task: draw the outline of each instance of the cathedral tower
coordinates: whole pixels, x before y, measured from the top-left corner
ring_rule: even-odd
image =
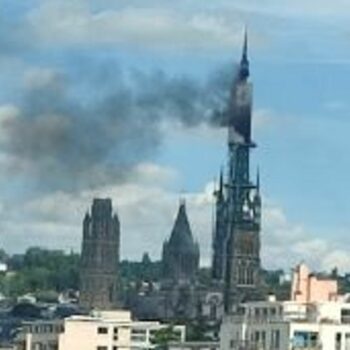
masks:
[[[120,226],[118,216],[112,213],[112,203],[111,199],[94,199],[92,205],[91,214],[87,213],[83,222],[83,237],[80,270],[80,305],[85,308],[89,309],[94,308],[94,309],[107,310],[118,307],[118,297],[119,283],[118,272],[120,241]]]
[[[216,227],[214,239],[214,256],[213,263],[219,262],[213,268],[213,276],[224,280],[225,290],[225,306],[226,312],[231,312],[236,304],[243,301],[259,299],[260,285],[260,238],[261,216],[261,200],[259,190],[259,175],[254,184],[250,178],[250,151],[256,146],[251,137],[252,107],[252,85],[249,79],[248,40],[245,32],[243,52],[237,74],[232,86],[229,104],[227,112],[228,134],[228,173],[225,185],[221,184],[217,196]]]
[[[225,247],[227,232],[227,204],[225,196],[225,192],[223,174],[221,170],[220,174],[219,187],[215,193],[216,200],[215,221],[213,242],[212,273],[212,278],[216,281],[223,281],[224,277],[225,263]]]
[[[192,281],[197,277],[199,266],[199,245],[194,241],[187,215],[186,210],[185,202],[181,201],[177,216],[169,240],[165,241],[163,246],[162,261],[164,279],[179,282],[188,282]]]

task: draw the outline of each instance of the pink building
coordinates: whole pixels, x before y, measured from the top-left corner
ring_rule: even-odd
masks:
[[[337,281],[327,278],[320,278],[311,273],[307,266],[303,263],[295,268],[293,272],[292,286],[291,291],[291,300],[303,303],[321,302],[330,301],[338,301],[338,288]]]

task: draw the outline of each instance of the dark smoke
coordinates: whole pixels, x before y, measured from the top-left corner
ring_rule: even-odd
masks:
[[[206,81],[202,82],[186,77],[170,77],[162,72],[145,73],[138,71],[123,72],[114,65],[91,70],[80,67],[79,75],[81,79],[78,83],[73,75],[55,73],[48,81],[38,82],[25,89],[20,103],[21,113],[18,117],[7,120],[3,125],[6,136],[1,148],[11,156],[11,171],[30,178],[34,184],[42,190],[74,190],[123,181],[138,163],[153,157],[162,141],[162,125],[166,122],[168,126],[173,122],[181,123],[184,127],[195,127],[202,123],[207,123],[214,126],[220,124],[220,111],[226,103],[232,75],[228,69],[223,69],[210,75]]]

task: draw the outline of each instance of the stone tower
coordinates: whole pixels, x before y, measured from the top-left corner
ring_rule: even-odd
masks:
[[[260,277],[261,273],[260,260],[261,200],[259,190],[259,174],[254,184],[250,178],[250,152],[256,146],[251,137],[252,107],[252,85],[249,80],[248,40],[245,32],[243,52],[238,71],[232,86],[229,104],[227,111],[228,137],[228,172],[225,185],[221,179],[220,188],[216,195],[217,200],[216,219],[213,248],[213,277],[224,280],[225,308],[226,312],[230,313],[238,303],[251,300],[257,300],[261,298]]]
[[[92,205],[91,214],[87,213],[83,222],[83,235],[81,259],[80,270],[80,305],[87,309],[95,308],[93,309],[108,310],[118,307],[119,278],[118,273],[120,242],[120,223],[117,215],[112,213],[112,203],[111,199],[94,199]]]
[[[169,240],[165,241],[163,245],[162,260],[164,279],[180,282],[185,282],[193,281],[197,275],[199,267],[199,260],[200,256],[198,243],[194,242],[186,211],[185,201],[181,201],[177,216]]]
[[[224,280],[225,262],[225,248],[227,232],[227,204],[225,196],[225,192],[223,174],[221,170],[220,175],[219,188],[215,192],[216,202],[215,219],[214,234],[212,244],[213,253],[212,260],[212,278],[216,281],[222,282]]]

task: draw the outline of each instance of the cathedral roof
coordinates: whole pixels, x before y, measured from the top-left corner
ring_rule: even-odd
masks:
[[[182,251],[189,251],[187,250],[197,251],[198,247],[193,238],[188,218],[187,216],[185,202],[181,202],[178,212],[171,234],[170,238],[167,245],[173,248],[179,249]]]

